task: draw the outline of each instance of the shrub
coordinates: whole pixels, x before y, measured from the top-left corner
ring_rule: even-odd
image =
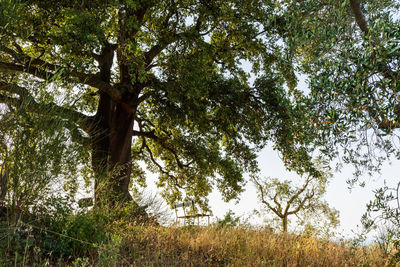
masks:
[[[72,207],[72,202],[67,198],[51,197],[32,209],[33,212],[22,214],[17,224],[13,224],[8,221],[3,222],[8,226],[3,231],[5,238],[0,241],[1,250],[5,251],[6,260],[13,258],[20,262],[20,260],[17,255],[24,255],[25,260],[33,261],[46,259],[52,262],[59,260],[64,261],[68,261],[73,258],[90,255],[94,257],[98,244],[109,242],[106,227],[107,221],[103,214],[95,211],[86,213],[80,212],[74,214]]]

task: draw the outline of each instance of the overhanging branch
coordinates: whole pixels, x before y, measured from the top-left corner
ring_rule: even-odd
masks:
[[[165,170],[164,169],[156,160],[153,155],[153,153],[147,144],[145,139],[143,139],[143,141],[142,146],[148,151],[150,158],[151,162],[155,165],[156,165],[160,172],[170,178],[174,181],[174,185],[176,188],[185,189],[180,184],[179,186],[178,180],[176,177],[169,172]]]
[[[147,131],[149,132],[142,131],[138,131],[134,130],[133,132],[133,136],[138,136],[152,139],[153,140],[159,144],[163,148],[169,151],[174,157],[177,164],[177,165],[180,169],[187,168],[190,166],[190,162],[186,164],[182,163],[182,162],[179,158],[178,153],[173,149],[165,144],[162,139],[157,136],[156,136],[154,131]]]
[[[32,65],[22,65],[13,63],[5,62],[0,61],[0,70],[6,71],[26,73],[30,74],[36,77],[46,81],[50,81],[59,77],[67,79],[75,78],[81,83],[98,89],[106,93],[116,102],[120,102],[122,99],[122,92],[121,88],[117,88],[101,80],[99,73],[95,74],[88,74],[75,71],[73,73],[69,72],[65,72],[63,68],[57,69],[54,65],[48,64],[43,65],[48,67],[51,66],[50,71],[43,68]],[[55,71],[51,71],[52,67]]]
[[[23,104],[29,109],[29,111],[44,115],[51,116],[55,116],[68,121],[76,124],[85,131],[89,133],[93,125],[93,118],[76,111],[66,108],[57,105],[53,103],[38,103],[30,93],[28,89],[22,87],[15,84],[11,84],[1,81],[0,82],[0,91],[5,91],[10,93],[17,94],[20,98],[11,97],[0,94],[0,102],[11,105],[15,107],[19,106]]]

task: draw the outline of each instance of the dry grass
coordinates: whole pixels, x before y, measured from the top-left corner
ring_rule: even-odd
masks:
[[[388,259],[384,257],[380,250],[373,246],[359,248],[342,245],[328,241],[322,241],[312,237],[276,234],[266,230],[258,230],[209,227],[201,228],[194,227],[184,228],[143,227],[139,226],[122,224],[115,224],[113,228],[114,233],[123,238],[120,244],[118,265],[135,266],[391,266]]]

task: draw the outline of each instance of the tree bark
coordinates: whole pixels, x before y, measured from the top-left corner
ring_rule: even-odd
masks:
[[[95,177],[95,203],[97,204],[101,202],[102,196],[105,192],[101,193],[103,188],[105,189],[105,183],[107,179],[108,163],[108,157],[110,145],[109,137],[110,131],[111,120],[111,116],[113,108],[113,103],[109,96],[105,93],[101,92],[98,107],[97,112],[94,119],[95,123],[94,130],[91,131],[92,151],[92,166]]]
[[[364,33],[367,34],[368,32],[368,24],[364,15],[362,12],[361,8],[361,4],[360,0],[350,0],[350,5],[352,9],[353,15],[354,13],[355,19],[357,24]]]
[[[92,141],[92,165],[95,176],[95,205],[100,204],[104,202],[113,203],[132,200],[129,190],[130,177],[131,173],[131,151],[134,117],[135,111],[128,108],[122,103],[114,103],[107,94],[101,93],[97,112],[95,117],[96,125],[91,137]]]
[[[129,187],[131,172],[131,149],[133,129],[134,119],[134,114],[135,112],[122,103],[120,103],[115,105],[115,110],[113,115],[112,126],[110,136],[109,160],[108,164],[110,170],[108,175],[112,180],[112,191],[113,191],[117,201],[126,201],[133,200],[129,192]]]
[[[116,103],[112,99],[106,92],[100,92],[98,108],[94,120],[93,130],[90,132],[92,144],[92,166],[95,177],[95,205],[108,204],[112,204],[118,202],[132,200],[129,190],[130,177],[131,173],[131,149],[133,128],[135,109],[123,103]],[[97,56],[100,69],[100,76],[103,82],[110,83],[111,77],[111,69],[115,52],[111,45],[106,45],[101,54]]]

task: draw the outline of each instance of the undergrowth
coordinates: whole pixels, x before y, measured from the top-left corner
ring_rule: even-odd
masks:
[[[164,227],[146,217],[143,208],[134,203],[117,208],[74,212],[67,200],[60,199],[51,199],[41,207],[10,217],[10,212],[3,213],[0,223],[0,266],[46,266],[50,265],[67,266],[396,266],[396,258],[386,254],[376,245],[364,246],[350,242],[339,243],[320,239],[308,235],[278,234],[269,229],[255,229],[245,225],[233,226],[219,224],[207,227],[198,227],[194,226],[180,227],[176,226]]]

